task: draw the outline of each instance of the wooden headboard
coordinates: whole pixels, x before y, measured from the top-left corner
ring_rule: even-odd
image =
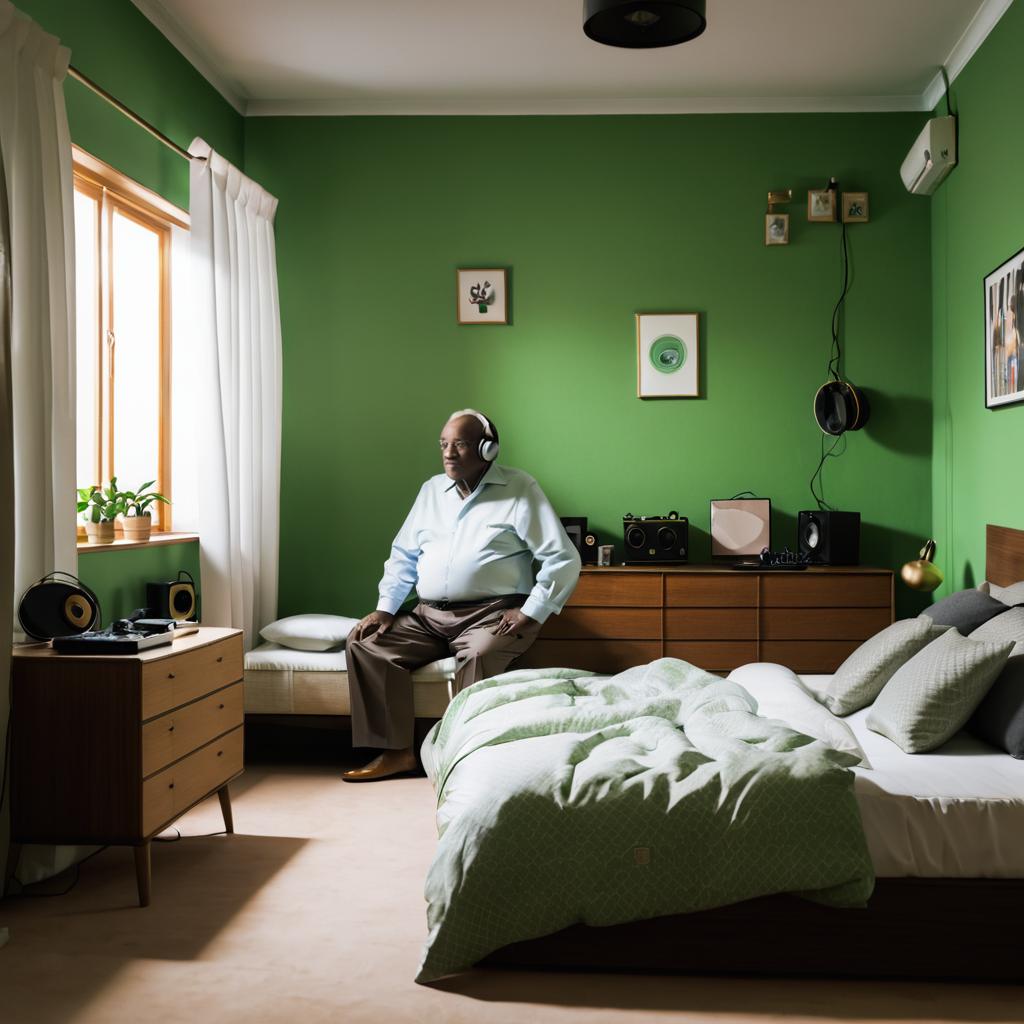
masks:
[[[1024,531],[988,524],[986,530],[986,564],[985,579],[999,586],[1008,586],[1024,579]]]

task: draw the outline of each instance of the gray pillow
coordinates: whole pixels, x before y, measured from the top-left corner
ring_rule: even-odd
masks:
[[[953,736],[968,720],[1003,668],[1013,648],[1012,642],[989,643],[963,637],[954,628],[926,647],[895,672],[875,702],[867,718],[868,728],[891,739],[907,753],[922,753],[936,748]]]
[[[922,617],[898,621],[885,628],[858,647],[842,664],[829,682],[827,691],[821,697],[823,703],[834,714],[841,716],[850,714],[872,703],[897,669],[950,627],[937,627],[927,617]]]
[[[1024,759],[1024,608],[1016,607],[990,620],[971,634],[971,638],[988,642],[1013,641],[1015,645],[1004,668],[966,725],[966,731],[1018,759]]]
[[[1006,605],[1001,601],[972,587],[955,593],[925,609],[922,614],[929,616],[936,624],[954,627],[965,637],[990,619],[1006,611]]]

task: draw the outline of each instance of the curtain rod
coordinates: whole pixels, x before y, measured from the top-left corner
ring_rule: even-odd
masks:
[[[130,120],[146,131],[156,139],[178,155],[187,160],[198,159],[205,159],[205,157],[195,157],[186,150],[178,145],[152,125],[125,105],[120,101],[73,66],[69,66],[68,71],[69,75],[81,83],[112,106]]]

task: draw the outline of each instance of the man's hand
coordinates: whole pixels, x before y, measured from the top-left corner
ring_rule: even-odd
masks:
[[[535,621],[521,612],[521,610],[514,608],[504,612],[495,629],[494,634],[499,636],[513,633],[523,628],[528,624],[534,623]]]
[[[354,631],[356,640],[368,638],[375,634],[379,636],[387,632],[393,623],[395,618],[393,614],[379,610],[372,612],[359,621]]]

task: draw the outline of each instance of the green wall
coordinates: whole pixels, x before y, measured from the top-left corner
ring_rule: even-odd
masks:
[[[129,0],[17,0],[16,5],[71,49],[71,64],[185,149],[199,135],[234,164],[243,165],[243,119]],[[187,211],[188,207],[188,163],[76,81],[68,78],[65,90],[72,141]]]
[[[18,0],[16,5],[72,50],[71,63],[184,148],[198,134],[235,164],[243,164],[243,119],[141,13],[127,0],[95,0],[73,3],[62,0]],[[137,127],[79,83],[69,78],[64,86],[72,141],[181,207],[188,209],[189,170],[187,162]],[[89,551],[82,554],[79,566],[80,577],[98,592],[106,623],[144,604],[144,582],[173,578],[179,568],[188,569],[199,580],[198,542],[185,545],[155,546],[144,549]]]
[[[176,580],[179,570],[187,570],[198,583],[200,579],[199,542],[193,541],[170,544],[152,544],[145,548],[118,549],[113,547],[83,550],[79,552],[79,575],[95,592],[100,602],[104,624],[126,616],[135,609],[144,606],[146,600],[145,583]]]
[[[952,108],[959,116],[959,164],[931,199],[934,351],[935,444],[933,466],[934,521],[939,563],[946,575],[945,592],[984,579],[985,523],[1024,528],[1024,476],[1021,471],[1024,442],[1024,404],[985,409],[983,278],[1024,246],[1024,193],[1020,186],[1020,169],[1024,164],[1024,140],[1018,116],[1006,109],[1006,97],[1016,95],[1020,49],[1024,34],[1024,4],[1013,3],[952,86]],[[945,113],[944,103],[935,113]]]
[[[440,470],[435,440],[449,411],[470,404],[491,414],[502,433],[502,460],[535,474],[562,515],[587,515],[605,539],[621,545],[621,515],[678,511],[691,517],[695,559],[708,557],[708,500],[748,489],[773,498],[775,546],[795,545],[795,513],[812,504],[807,484],[820,454],[810,399],[825,377],[832,309],[840,287],[840,227],[806,222],[806,191],[835,174],[845,188],[871,192],[871,223],[849,227],[854,281],[846,312],[846,372],[872,394],[872,422],[826,470],[826,496],[836,507],[863,512],[863,561],[896,567],[931,533],[931,327],[928,204],[904,192],[897,170],[923,119],[920,114],[578,117],[250,118],[245,121],[246,170],[281,200],[276,223],[284,346],[284,405],[280,614],[317,610],[359,614],[371,609],[387,548],[423,478]],[[640,402],[635,396],[635,311],[698,311],[701,315],[701,399]],[[459,266],[511,267],[511,327],[456,326],[453,271]],[[792,186],[792,245],[770,248],[762,245],[766,191]],[[914,608],[917,597],[903,593],[900,609]]]

